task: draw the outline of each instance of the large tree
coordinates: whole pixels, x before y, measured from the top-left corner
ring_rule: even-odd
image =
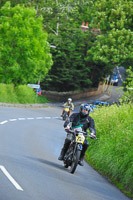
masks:
[[[15,85],[20,84],[24,84],[28,82],[34,83],[43,79],[48,72],[51,67],[52,63],[49,44],[47,41],[47,33],[43,30],[42,17],[37,17],[35,9],[31,7],[27,8],[23,5],[20,6],[19,4],[14,7],[10,7],[10,2],[7,2],[0,10],[0,82],[9,83],[14,83]]]
[[[113,69],[113,67],[117,65],[120,66],[122,65],[128,68],[133,62],[133,26],[132,22],[133,12],[133,2],[129,0],[96,0],[92,6],[92,8],[88,7],[88,21],[90,22],[89,26],[90,28],[95,27],[100,28],[101,30],[101,34],[97,36],[97,40],[95,41],[95,45],[90,49],[88,51],[88,60],[92,58],[94,62],[100,63],[103,62],[107,64],[109,67],[109,71]]]

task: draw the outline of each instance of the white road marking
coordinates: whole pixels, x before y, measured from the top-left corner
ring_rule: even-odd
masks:
[[[2,171],[10,181],[16,188],[18,190],[24,191],[23,190],[20,186],[8,172],[5,168],[4,166],[0,165],[0,168]]]
[[[51,119],[51,117],[43,117],[46,119]]]
[[[10,119],[8,120],[12,122],[13,121],[17,121],[17,119]]]
[[[43,119],[43,117],[36,117],[36,119]]]
[[[18,120],[25,120],[25,118],[18,118]]]
[[[5,121],[1,122],[0,123],[0,124],[4,124],[8,122],[6,119]]]
[[[43,119],[61,119],[61,117],[49,117],[45,116],[47,117],[38,117],[34,118],[32,117],[26,118],[22,118],[14,119],[16,118],[12,119],[14,118],[0,122],[0,125],[2,125],[8,122],[9,120],[9,122],[13,122],[18,120],[22,121],[23,120],[31,120],[38,119],[36,120]]]

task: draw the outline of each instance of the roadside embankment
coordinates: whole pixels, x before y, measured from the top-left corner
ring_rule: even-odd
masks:
[[[133,197],[132,190],[133,192],[133,133],[133,109],[132,104],[124,105],[119,106],[114,105],[107,107],[103,107],[95,110],[95,112],[90,114],[94,118],[97,132],[97,136],[98,140],[90,140],[90,145],[87,151],[86,156],[86,161],[90,164],[103,175],[107,178],[120,189],[126,194],[131,197]]]

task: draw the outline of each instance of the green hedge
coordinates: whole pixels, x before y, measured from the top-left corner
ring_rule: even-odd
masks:
[[[36,96],[36,92],[31,88],[30,88],[26,85],[20,85],[16,87],[15,88],[13,84],[0,84],[0,102],[9,103],[19,103],[23,104],[34,103],[44,103],[48,102],[47,98],[43,96]]]
[[[131,104],[124,105],[118,106],[114,105],[107,107],[103,107],[95,110],[95,112],[91,114],[95,121],[97,133],[98,140],[89,140],[90,144],[91,144],[87,151],[86,158],[89,163],[96,169],[101,173],[107,177],[121,189],[130,196],[133,189],[133,180],[132,182],[133,174],[133,108]]]

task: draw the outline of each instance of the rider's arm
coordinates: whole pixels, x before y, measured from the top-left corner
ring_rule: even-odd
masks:
[[[67,102],[63,104],[64,107],[67,106]]]
[[[93,119],[93,117],[92,119],[89,115],[89,127],[90,133],[94,134],[95,136],[96,134],[95,123]]]
[[[64,128],[69,124],[71,123],[72,125],[72,123],[75,118],[76,114],[74,113],[67,119],[69,120],[65,121],[64,126]]]
[[[71,103],[71,110],[74,110],[74,105],[75,104]]]

